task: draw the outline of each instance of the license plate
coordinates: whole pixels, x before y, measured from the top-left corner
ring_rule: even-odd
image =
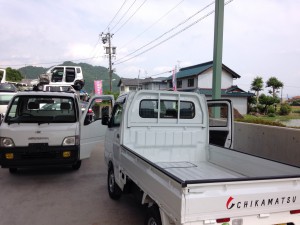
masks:
[[[35,153],[39,152],[46,151],[48,144],[46,143],[30,143],[29,146],[29,153]]]

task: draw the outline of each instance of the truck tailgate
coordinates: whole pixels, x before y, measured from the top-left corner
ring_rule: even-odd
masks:
[[[288,212],[291,210],[300,209],[300,179],[294,178],[289,179],[275,180],[246,181],[203,184],[188,184],[185,191],[185,211],[182,216],[182,223],[203,220],[214,220],[220,218],[237,218],[252,215],[256,215],[256,217],[264,219],[267,217],[272,217],[273,213],[282,212]],[[285,223],[289,221],[281,221]],[[279,223],[280,221],[275,222]]]

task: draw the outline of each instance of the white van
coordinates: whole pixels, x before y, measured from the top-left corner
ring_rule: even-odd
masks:
[[[84,81],[82,70],[82,68],[78,66],[54,66],[49,69],[46,73],[46,74],[50,75],[50,77],[49,84],[66,85],[73,85],[77,90],[81,90],[85,84]]]
[[[104,101],[108,104],[112,105],[114,101],[113,96],[94,96],[90,101],[84,113],[81,112],[81,107],[78,95],[72,92],[41,92],[31,91],[29,92],[20,92],[15,95],[11,101],[0,128],[0,144],[1,148],[0,155],[0,165],[4,168],[9,168],[10,172],[14,173],[19,168],[49,165],[68,165],[75,169],[79,169],[81,165],[81,160],[90,157],[91,151],[96,148],[97,144],[103,141],[106,129],[101,123],[103,115],[101,112],[99,103]],[[93,111],[93,119],[88,111]]]

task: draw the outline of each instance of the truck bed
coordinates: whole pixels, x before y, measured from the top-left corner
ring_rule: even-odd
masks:
[[[194,157],[184,157],[181,162],[178,156],[175,161],[168,157],[167,151],[171,155],[180,155],[178,152],[188,152],[188,147],[185,151],[181,148],[173,147],[163,153],[157,149],[150,148],[141,150],[141,148],[132,149],[134,148],[122,146],[139,158],[162,172],[183,186],[190,184],[202,183],[221,182],[256,180],[270,179],[293,178],[300,178],[300,168],[274,161],[243,153],[235,150],[213,145],[209,145],[205,158],[197,161],[190,160]],[[162,157],[157,157],[161,154]],[[169,161],[165,160],[169,158]]]
[[[187,180],[206,180],[210,179],[239,178],[246,177],[243,175],[238,173],[219,166],[209,162],[161,162],[157,163],[157,165],[182,180],[186,181]]]

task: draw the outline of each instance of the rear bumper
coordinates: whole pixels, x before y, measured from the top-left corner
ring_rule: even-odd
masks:
[[[15,168],[30,167],[52,165],[72,165],[80,159],[79,146],[43,146],[38,148],[28,147],[0,148],[0,164],[2,168]],[[7,159],[6,157],[6,153],[13,153],[13,159]],[[63,157],[63,152],[70,151],[70,157]]]

